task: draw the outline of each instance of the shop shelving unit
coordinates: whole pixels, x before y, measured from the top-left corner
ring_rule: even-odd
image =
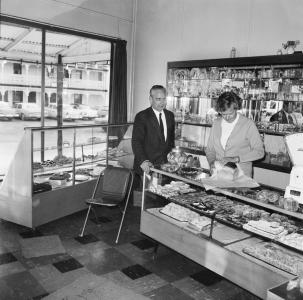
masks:
[[[203,151],[208,139],[212,120],[209,112],[214,106],[218,96],[222,91],[233,90],[237,92],[243,100],[242,113],[255,121],[264,140],[266,155],[265,159],[254,163],[257,173],[266,170],[275,171],[280,173],[282,188],[286,183],[291,169],[291,165],[283,139],[284,135],[292,132],[303,131],[302,119],[297,127],[289,127],[279,124],[269,124],[270,115],[281,109],[284,101],[289,101],[291,107],[295,108],[297,113],[303,113],[303,95],[302,91],[303,81],[303,54],[299,54],[215,59],[167,62],[167,74],[168,108],[175,113],[177,123],[179,127],[176,143],[180,145],[187,153],[204,156]],[[270,108],[270,104],[276,107],[274,109]]]
[[[91,196],[97,176],[108,164],[117,165],[120,159],[133,160],[130,144],[132,123],[118,125],[82,125],[74,126],[25,128],[24,133],[9,169],[0,187],[0,218],[9,221],[32,228],[86,208],[85,199]],[[52,190],[38,193],[34,193],[33,187],[35,183],[48,182],[51,175],[65,172],[69,174],[70,179],[60,185],[52,185]],[[87,174],[85,181],[78,181],[76,176],[84,167]]]
[[[149,191],[147,181],[147,177],[145,175],[143,185],[141,219],[140,228],[141,232],[164,245],[169,247],[178,252],[224,277],[265,300],[268,289],[295,277],[295,275],[284,271],[246,254],[241,250],[245,247],[254,245],[267,239],[234,227],[223,222],[220,226],[221,235],[217,233],[218,231],[215,226],[212,232],[213,238],[210,238],[208,230],[200,232],[192,230],[183,222],[177,221],[170,217],[160,213],[159,209],[168,203],[175,201],[163,197]],[[291,212],[273,205],[262,203],[253,199],[234,193],[227,189],[222,189],[216,188],[214,192],[228,197],[234,200],[251,205],[273,212],[286,215],[297,220],[299,222],[303,222],[303,214],[298,212]],[[154,168],[151,168],[151,178],[159,178],[159,175],[168,179],[183,181],[195,188],[199,188],[203,189],[203,184],[198,181],[180,176],[175,173],[171,173]],[[197,210],[186,204],[177,203],[196,212]],[[200,211],[201,215],[210,216]],[[297,251],[293,253],[300,255]],[[219,223],[221,219],[216,219]],[[229,242],[227,237],[231,237]]]

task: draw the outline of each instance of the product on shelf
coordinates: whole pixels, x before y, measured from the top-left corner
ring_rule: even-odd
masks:
[[[302,258],[294,253],[285,250],[278,246],[268,243],[263,243],[257,245],[253,247],[246,247],[241,251],[268,263],[280,269],[296,275],[299,273],[297,267],[299,263],[303,263]]]
[[[190,188],[190,186],[189,185],[183,182],[179,181],[173,181],[169,184],[167,184],[163,186],[159,185],[153,186],[155,185],[151,185],[149,188],[150,191],[157,194],[167,198],[179,195],[180,194],[182,194],[194,192],[197,190]]]
[[[182,222],[187,222],[195,218],[199,217],[199,214],[189,209],[182,206],[178,205],[174,203],[170,203],[168,204],[162,208],[160,210],[161,213],[173,218],[174,219],[175,219]]]
[[[166,164],[162,164],[161,167],[162,170],[168,172],[172,173],[176,172],[179,168],[179,165],[176,163],[164,163]]]
[[[77,170],[76,168],[75,174],[88,175],[90,175],[90,172],[94,169],[92,168],[78,168]]]
[[[280,194],[274,191],[270,191],[270,190],[265,189],[260,191],[256,194],[256,200],[257,200],[264,203],[269,203],[278,205],[279,204]]]
[[[79,182],[86,181],[90,178],[90,177],[91,176],[80,174],[75,174],[75,181],[81,181]]]
[[[256,221],[252,220],[242,226],[246,230],[271,239],[276,239],[288,233],[286,229],[277,222],[269,222],[264,220],[260,220]]]
[[[33,186],[33,193],[35,194],[43,192],[52,190],[52,186],[47,182],[43,182],[45,183],[34,183]]]
[[[32,170],[36,170],[43,169],[43,165],[39,162],[33,162],[32,168],[34,169]]]
[[[57,165],[62,165],[69,164],[73,162],[73,158],[64,156],[65,155],[61,155],[59,156],[55,156],[53,160]]]
[[[45,161],[44,161],[40,164],[44,167],[52,167],[56,166],[56,162],[52,160],[47,160]]]
[[[207,217],[203,216],[199,216],[189,221],[188,225],[189,227],[199,231],[202,231],[210,228],[211,224],[211,219]]]
[[[299,250],[303,251],[303,235],[298,233],[292,233],[282,237],[278,240],[279,242],[294,248]]]
[[[296,212],[298,210],[299,206],[299,205],[298,201],[292,198],[284,198],[284,207],[283,205],[284,209],[285,209],[289,211]]]
[[[194,176],[198,174],[201,170],[201,169],[193,167],[181,167],[179,171],[180,175],[183,176]]]
[[[63,173],[56,173],[49,177],[49,181],[53,188],[57,187],[64,186],[66,185],[68,180],[69,180],[71,176],[70,174],[66,172],[61,172]]]

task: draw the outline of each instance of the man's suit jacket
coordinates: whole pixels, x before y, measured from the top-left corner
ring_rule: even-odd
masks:
[[[175,133],[175,126],[174,115],[172,112],[165,109],[164,110],[167,126],[167,137],[165,141],[161,134],[160,127],[158,120],[151,106],[136,115],[134,122],[132,137],[132,147],[134,155],[134,169],[137,174],[142,174],[142,170],[139,166],[146,160],[148,160],[155,165],[161,164],[167,161],[167,155],[171,150],[174,146]]]

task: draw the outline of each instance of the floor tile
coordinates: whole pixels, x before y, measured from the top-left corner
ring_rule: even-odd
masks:
[[[30,270],[30,272],[45,290],[49,293],[51,293],[71,283],[75,280],[85,275],[90,274],[88,270],[84,268],[80,268],[66,273],[62,273],[56,268],[52,265],[48,265],[39,267]]]
[[[51,264],[71,258],[71,256],[65,253],[61,254],[57,254],[45,256],[36,257],[30,258],[26,258],[22,255],[21,251],[18,251],[13,253],[14,255],[23,266],[27,269],[29,269],[40,266]]]
[[[189,296],[180,290],[173,286],[169,284],[164,286],[144,294],[146,296],[154,300],[192,300],[193,298]]]
[[[9,264],[4,264],[0,265],[0,278],[6,276],[16,273],[22,272],[26,270],[22,264],[20,262],[16,261],[15,262],[7,263]]]
[[[119,241],[118,245],[119,244],[129,243],[136,240],[142,239],[142,237],[140,233],[136,233],[130,230],[128,230],[126,226],[123,226],[120,234]],[[103,241],[112,246],[116,245],[115,241],[117,236],[119,226],[117,224],[117,227],[104,232],[102,232],[95,234],[99,239]]]
[[[156,274],[165,280],[171,282],[178,280],[203,270],[203,267],[188,259],[181,255],[174,252],[174,253],[164,256],[156,258],[156,259],[145,264],[143,266],[152,272]]]
[[[124,300],[147,300],[147,298],[121,286],[101,276],[89,274],[81,277],[72,283],[47,296],[44,300],[72,299],[101,299]]]
[[[51,235],[47,236],[42,236],[30,238],[22,239],[20,241],[22,254],[25,258],[29,258],[36,257],[52,255],[64,253],[66,252],[64,248],[58,235]]]
[[[138,248],[132,244],[131,243],[127,243],[125,244],[119,245],[116,247],[114,248],[117,250],[121,253],[126,256],[134,262],[142,265],[152,260],[153,258],[153,254],[151,250],[152,249],[150,249],[143,251]]]
[[[120,271],[112,271],[101,276],[105,278],[106,278],[124,287],[132,290],[140,294],[143,294],[151,291],[167,284],[168,283],[158,276],[154,274],[150,274],[142,277],[135,280],[133,280],[129,277]]]
[[[134,264],[133,262],[114,248],[109,248],[107,249],[99,249],[94,252],[88,252],[80,256],[76,255],[76,259],[91,272],[97,275],[101,275],[106,273],[125,268]]]
[[[202,299],[207,300],[218,300],[218,299],[207,293],[207,288],[205,288],[202,284],[195,280],[190,277],[187,277],[171,283],[174,286],[188,295],[194,299],[198,300]]]
[[[29,272],[26,271],[14,274],[4,277],[1,278],[0,281],[4,281],[7,286],[8,287],[14,291],[16,299],[30,299],[32,298],[46,293],[46,292],[43,288],[38,282]]]
[[[129,277],[134,280],[147,275],[151,274],[151,272],[145,268],[138,264],[137,265],[133,265],[123,269],[121,271]]]
[[[0,254],[0,265],[5,264],[12,262],[17,261],[16,257],[11,253],[3,253],[5,254]]]
[[[90,220],[96,224],[101,223],[107,223],[112,222],[112,220],[106,217],[102,216],[98,216],[98,221],[97,223],[96,218],[90,218]]]
[[[80,263],[74,258],[70,258],[70,259],[54,263],[53,265],[62,273],[65,273],[76,269],[81,268],[84,266]]]
[[[153,248],[155,247],[156,243],[148,239],[143,239],[136,241],[132,242],[132,244],[139,248],[139,249],[144,250],[148,249]]]
[[[49,295],[49,293],[46,293],[42,294],[38,296],[33,297],[32,300],[40,300]]]
[[[193,279],[201,283],[206,286],[210,286],[222,280],[223,278],[215,273],[205,268],[205,269],[199,272],[192,275],[191,276]]]
[[[86,234],[88,235],[83,235],[83,237],[78,236],[74,238],[76,239],[75,240],[82,244],[87,244],[99,241],[99,239],[95,236],[92,234]]]
[[[21,237],[25,239],[26,238],[30,238],[43,236],[43,233],[38,230],[27,230],[25,231],[24,231],[20,233],[19,233]]]

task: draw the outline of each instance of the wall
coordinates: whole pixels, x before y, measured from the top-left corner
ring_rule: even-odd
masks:
[[[139,0],[137,8],[136,33],[135,54],[136,52],[135,69],[133,114],[148,106],[148,89],[155,83],[166,85],[166,66],[168,61],[186,60],[229,57],[231,48],[236,47],[238,56],[251,56],[276,54],[282,43],[288,40],[301,40],[303,25],[303,1],[299,0],[227,0]],[[301,44],[297,50],[302,50]]]
[[[132,35],[134,15],[133,12],[133,4],[135,0],[25,0],[0,0],[0,7],[1,13],[28,19],[76,29],[109,36],[122,38],[127,41],[128,63],[128,98],[130,98],[131,91],[132,57]]]

